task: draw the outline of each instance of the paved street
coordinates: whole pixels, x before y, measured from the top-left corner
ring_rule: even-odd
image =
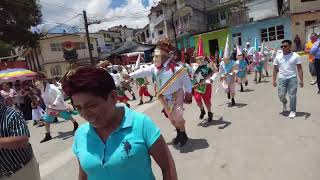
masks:
[[[306,63],[304,67],[305,87],[298,90],[297,117],[292,120],[280,114],[281,106],[277,96],[277,89],[272,87],[271,77],[266,77],[262,84],[254,84],[251,77],[249,83],[248,92],[238,93],[236,97],[237,107],[228,107],[228,101],[221,87],[213,97],[214,122],[210,123],[198,120],[199,110],[195,103],[186,106],[185,116],[187,123],[187,131],[190,139],[185,147],[178,149],[174,148],[170,143],[175,134],[175,130],[161,113],[161,105],[156,101],[139,107],[135,106],[139,101],[132,102],[134,108],[149,115],[161,129],[163,135],[168,143],[176,164],[179,179],[186,180],[210,180],[214,179],[221,180],[303,180],[315,180],[320,179],[319,167],[320,163],[320,124],[319,120],[320,115],[319,106],[320,95],[316,94],[316,86],[309,85],[310,79]],[[52,132],[56,139],[43,144],[39,143],[44,133],[44,129],[30,126],[31,134],[31,142],[40,165],[42,180],[76,180],[78,172],[77,162],[71,151],[72,138],[72,124],[68,122],[62,122],[53,125]],[[157,179],[162,179],[160,169],[153,163],[154,171]],[[221,85],[214,84],[214,91]],[[77,117],[81,123],[85,121]]]

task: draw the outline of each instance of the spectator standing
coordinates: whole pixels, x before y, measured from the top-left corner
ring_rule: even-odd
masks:
[[[313,45],[310,51],[310,55],[311,53],[315,58],[314,65],[316,73],[317,79],[318,90],[318,94],[320,94],[320,38],[318,37],[317,36],[317,40]]]
[[[23,117],[22,113],[11,108],[0,105],[0,180],[40,180],[39,165],[33,154],[32,148],[29,142],[30,133]]]
[[[311,53],[310,55],[310,51],[313,45],[317,40],[317,35],[316,33],[312,33],[310,37],[310,40],[307,44],[306,42],[305,53],[306,53],[310,56],[308,58],[309,60],[309,70],[312,77],[312,82],[311,80],[310,84],[313,85],[317,83],[316,76],[317,78],[316,73],[316,72],[314,64],[315,58]]]
[[[294,40],[294,42],[296,46],[296,51],[301,51],[302,50],[302,46],[300,45],[302,45],[300,37],[297,35],[296,36]]]

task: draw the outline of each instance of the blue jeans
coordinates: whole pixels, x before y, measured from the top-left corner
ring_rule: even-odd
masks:
[[[290,110],[296,112],[297,96],[296,97],[297,93],[298,83],[297,77],[293,77],[288,79],[283,79],[279,78],[278,83],[278,95],[280,100],[283,104],[287,104],[287,100],[286,98],[287,92],[290,100]]]

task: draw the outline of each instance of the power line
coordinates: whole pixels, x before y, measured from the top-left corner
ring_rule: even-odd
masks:
[[[54,29],[59,25],[65,25],[70,26],[66,24],[66,23],[71,21],[81,15],[82,14],[77,14],[77,15],[67,20],[62,23],[56,23],[59,24],[49,29],[46,34],[46,36],[49,32],[50,31]]]

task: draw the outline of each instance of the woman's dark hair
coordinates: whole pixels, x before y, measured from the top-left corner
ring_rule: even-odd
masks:
[[[101,68],[93,67],[88,67],[82,67],[76,70],[75,73],[65,79],[62,83],[62,87],[67,96],[71,96],[77,93],[82,92],[90,93],[94,95],[102,97],[106,97],[111,91],[116,90],[116,87],[113,79],[111,75],[105,70]]]

